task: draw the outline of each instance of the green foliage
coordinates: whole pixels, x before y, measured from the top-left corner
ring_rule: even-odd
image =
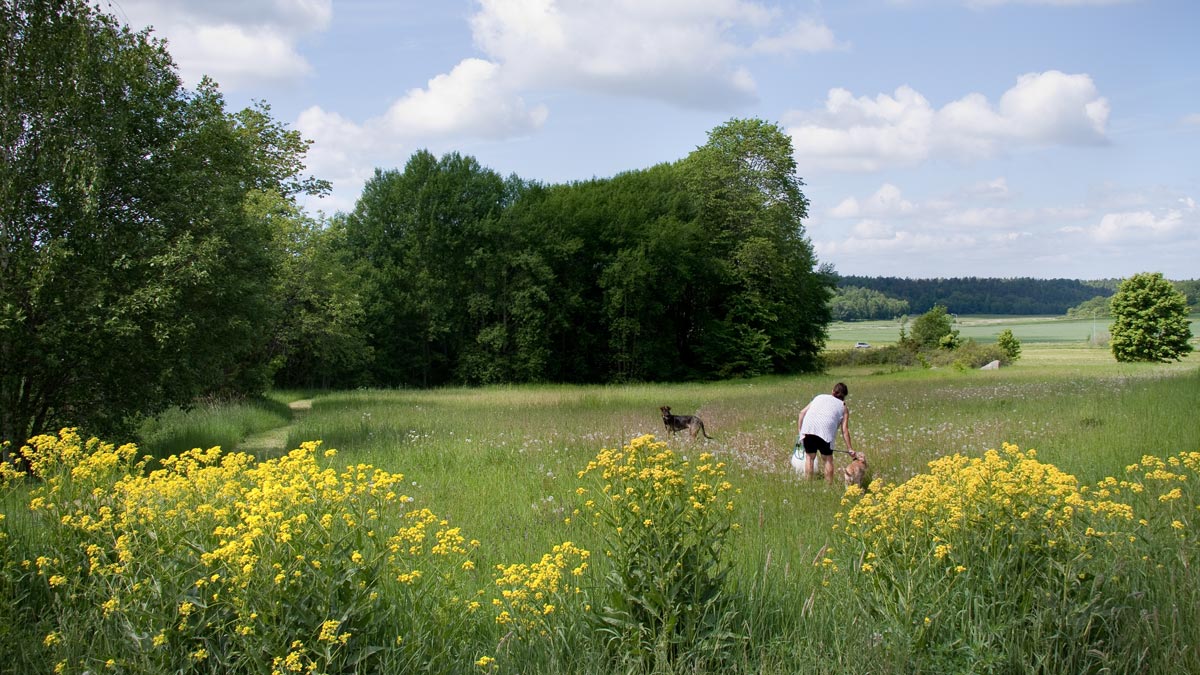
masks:
[[[911,339],[922,349],[945,349],[952,350],[959,344],[958,337],[958,331],[952,328],[952,319],[944,305],[937,305],[914,320],[911,329]]]
[[[1200,453],[1183,453],[1166,461],[1149,456],[1129,469],[1139,477],[1126,481],[1108,477],[1095,486],[1081,486],[1076,478],[1007,443],[1001,452],[990,450],[981,459],[952,455],[931,461],[928,470],[901,484],[875,484],[869,495],[849,490],[845,515],[838,515],[843,539],[825,565],[831,576],[853,575],[854,584],[838,579],[837,585],[853,586],[867,622],[861,629],[879,631],[883,652],[921,672],[1004,672],[1026,669],[1039,672],[1133,672],[1147,667],[1147,652],[1122,637],[1149,629],[1138,601],[1143,597],[1147,574],[1176,573],[1193,563],[1196,537],[1176,515],[1195,508],[1197,492],[1189,487],[1200,468]],[[1196,588],[1193,580],[1178,589],[1189,598]],[[1148,634],[1143,639],[1156,643],[1159,637]]]
[[[997,345],[1005,354],[1009,362],[1015,361],[1020,358],[1021,348],[1020,341],[1015,337],[1011,329],[1006,328],[997,336]]]
[[[801,222],[806,209],[788,137],[778,127],[755,120],[734,120],[712,131],[709,142],[680,162],[569,185],[544,186],[511,177],[505,180],[468,157],[452,154],[437,158],[424,150],[413,155],[402,171],[378,171],[344,224],[343,260],[361,261],[359,289],[371,360],[367,370],[377,384],[418,386],[541,381],[609,382],[706,379],[813,370],[825,338],[832,279],[830,270],[819,268]]]
[[[977,369],[994,361],[999,361],[1004,365],[1010,364],[1011,360],[1003,349],[994,344],[980,344],[971,339],[962,342],[952,349],[938,349],[925,355],[929,364],[938,366],[949,365],[961,370]]]
[[[362,281],[367,275],[366,265],[352,258],[345,244],[346,232],[345,217],[338,216],[322,224],[302,214],[288,201],[274,200],[268,203],[274,210],[272,217],[278,220],[277,230],[282,236],[280,276],[276,290],[278,318],[272,323],[274,327],[268,355],[274,368],[274,384],[285,387],[347,388],[369,383],[373,351],[368,341],[368,330]]]
[[[1125,280],[1111,300],[1111,308],[1114,321],[1110,328],[1112,353],[1118,361],[1151,361],[1162,362],[1180,359],[1192,350],[1186,298],[1158,273],[1139,273]]]
[[[719,274],[717,288],[728,293],[701,327],[698,346],[713,371],[723,376],[761,374],[767,362],[775,373],[813,370],[831,318],[828,303],[835,284],[831,270],[819,268],[811,245],[801,225],[809,204],[803,195],[789,136],[778,126],[758,120],[733,120],[711,131],[708,143],[691,154],[682,165],[690,190],[699,205],[699,219],[707,235],[708,253]]]
[[[230,450],[236,448],[241,440],[251,434],[281,426],[290,420],[291,413],[286,403],[264,398],[241,401],[204,402],[185,410],[177,408],[168,409],[139,425],[137,436],[144,451],[156,458],[164,458],[197,448],[221,447]]]
[[[1100,294],[1106,294],[1104,284],[1067,279],[1009,278],[978,278],[974,277],[922,279],[882,277],[843,276],[838,283],[844,287],[863,287],[883,293],[889,297],[909,302],[911,312],[924,312],[939,304],[955,308],[959,314],[1048,315],[1061,315],[1071,307]]]
[[[581,488],[578,493],[586,499],[582,510],[600,532],[610,565],[601,596],[597,598],[596,628],[622,672],[682,672],[715,665],[704,660],[727,651],[736,644],[724,595],[730,565],[727,557],[732,529],[733,487],[725,478],[725,464],[705,452],[690,463],[651,436],[635,438],[621,450],[603,450],[579,475],[590,478],[591,489]]]
[[[118,24],[114,18],[78,0],[17,0],[0,6],[3,46],[0,50],[0,149],[6,169],[0,173],[0,262],[0,437],[19,441],[39,431],[77,423],[96,430],[128,430],[129,420],[207,392],[235,393],[262,390],[269,378],[269,361],[265,358],[273,307],[271,290],[277,267],[271,223],[245,208],[250,193],[274,193],[288,199],[298,190],[321,189],[321,182],[295,180],[305,143],[269,119],[265,105],[230,115],[215,85],[206,81],[194,92],[184,90],[163,44]]]
[[[1176,289],[1185,295],[1187,303],[1191,311],[1196,311],[1200,306],[1200,280],[1192,279],[1194,280],[1178,280],[1172,282]]]
[[[840,321],[892,319],[905,315],[909,312],[909,303],[904,300],[891,298],[880,292],[872,289],[852,286],[838,286],[831,301],[831,311],[834,319]]]
[[[1111,296],[1096,296],[1077,305],[1067,310],[1067,316],[1073,318],[1109,317],[1110,313]]]

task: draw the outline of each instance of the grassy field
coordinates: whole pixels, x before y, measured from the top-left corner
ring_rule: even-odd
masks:
[[[957,316],[954,325],[962,338],[970,338],[981,343],[992,343],[1004,329],[1011,329],[1015,337],[1024,344],[1054,344],[1093,348],[1108,354],[1105,344],[1111,319],[1071,319],[1061,316],[964,316]],[[829,349],[850,348],[857,342],[867,342],[873,345],[881,345],[896,342],[901,324],[897,321],[865,321],[861,322],[837,322],[831,325],[829,336]],[[1193,344],[1200,345],[1200,313],[1191,316],[1191,331],[1194,337]],[[1102,344],[1096,346],[1094,341]]]
[[[953,640],[935,647],[950,651],[917,667],[900,657],[908,650],[919,650],[936,613],[924,608],[926,626],[889,632],[896,615],[864,606],[864,576],[852,574],[865,560],[830,550],[844,544],[835,528],[848,507],[840,487],[798,478],[788,464],[796,433],[795,414],[815,394],[826,393],[837,380],[847,382],[855,449],[867,453],[875,478],[897,485],[928,471],[930,461],[957,454],[975,458],[1010,442],[1088,485],[1118,475],[1145,455],[1166,456],[1200,449],[1200,355],[1172,364],[1116,364],[1104,349],[1086,347],[1068,337],[1084,323],[1028,321],[1009,325],[1023,342],[1022,359],[1000,371],[912,370],[885,373],[850,369],[803,377],[772,377],[702,384],[587,387],[550,385],[416,391],[278,392],[266,409],[278,415],[290,449],[312,439],[339,451],[327,465],[353,474],[364,463],[404,476],[400,485],[413,508],[426,508],[481,545],[471,553],[476,571],[533,560],[565,540],[597,552],[613,545],[580,515],[580,474],[602,449],[619,449],[641,434],[663,435],[658,406],[701,415],[715,441],[668,438],[668,447],[692,463],[708,452],[724,463],[728,481],[737,489],[733,518],[740,526],[729,542],[727,592],[737,610],[737,640],[727,660],[688,672],[904,673],[957,668],[975,659]],[[460,638],[497,657],[504,672],[611,672],[613,667],[577,627],[557,626],[557,637],[533,638],[531,651],[521,651],[494,625]],[[1032,655],[1046,636],[1023,628],[1007,647],[987,646],[983,635],[971,647],[1003,660],[977,672],[1035,672],[1033,661],[1018,666],[1006,661]],[[1150,673],[1200,666],[1200,655],[1184,633],[1197,625],[1190,609],[1163,638],[1175,648],[1166,659],[1146,662]],[[835,342],[882,342],[886,325],[834,327]],[[1171,582],[1188,602],[1199,599],[1200,580],[1191,575]],[[641,659],[617,670],[671,672]],[[313,402],[288,420],[281,405],[299,399]],[[960,320],[960,329],[992,330],[984,319]],[[483,573],[472,578],[482,594],[496,585]],[[485,660],[458,672],[486,671],[498,664]],[[180,435],[180,451],[198,442],[196,435]],[[1152,627],[1129,627],[1130,640]],[[8,655],[17,662],[30,663],[29,654]],[[919,558],[911,564],[920,569],[932,558]],[[913,608],[933,599],[912,597]],[[976,592],[963,602],[987,601]],[[976,628],[960,616],[965,633]],[[160,444],[171,435],[159,430]]]

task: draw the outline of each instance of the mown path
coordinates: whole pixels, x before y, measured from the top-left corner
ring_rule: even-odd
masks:
[[[247,436],[237,445],[240,452],[252,453],[261,460],[279,456],[287,451],[287,443],[290,432],[297,426],[300,417],[312,407],[313,399],[300,399],[289,403],[288,406],[292,414],[290,423]]]

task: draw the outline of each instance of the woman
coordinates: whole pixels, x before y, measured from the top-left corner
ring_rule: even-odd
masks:
[[[805,453],[804,471],[809,475],[813,475],[817,453],[821,453],[825,480],[833,481],[834,467],[832,458],[836,436],[839,428],[848,451],[854,456],[849,426],[849,411],[844,401],[849,389],[844,383],[839,382],[834,386],[831,394],[822,394],[815,397],[799,412],[797,426],[798,430],[796,448],[792,460],[794,466],[800,463],[799,451],[802,446]]]

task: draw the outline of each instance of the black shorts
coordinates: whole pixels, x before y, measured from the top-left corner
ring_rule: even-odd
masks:
[[[830,457],[833,453],[833,449],[831,445],[821,437],[811,434],[805,434],[802,439],[802,444],[806,453],[813,454],[818,452],[822,455]]]

